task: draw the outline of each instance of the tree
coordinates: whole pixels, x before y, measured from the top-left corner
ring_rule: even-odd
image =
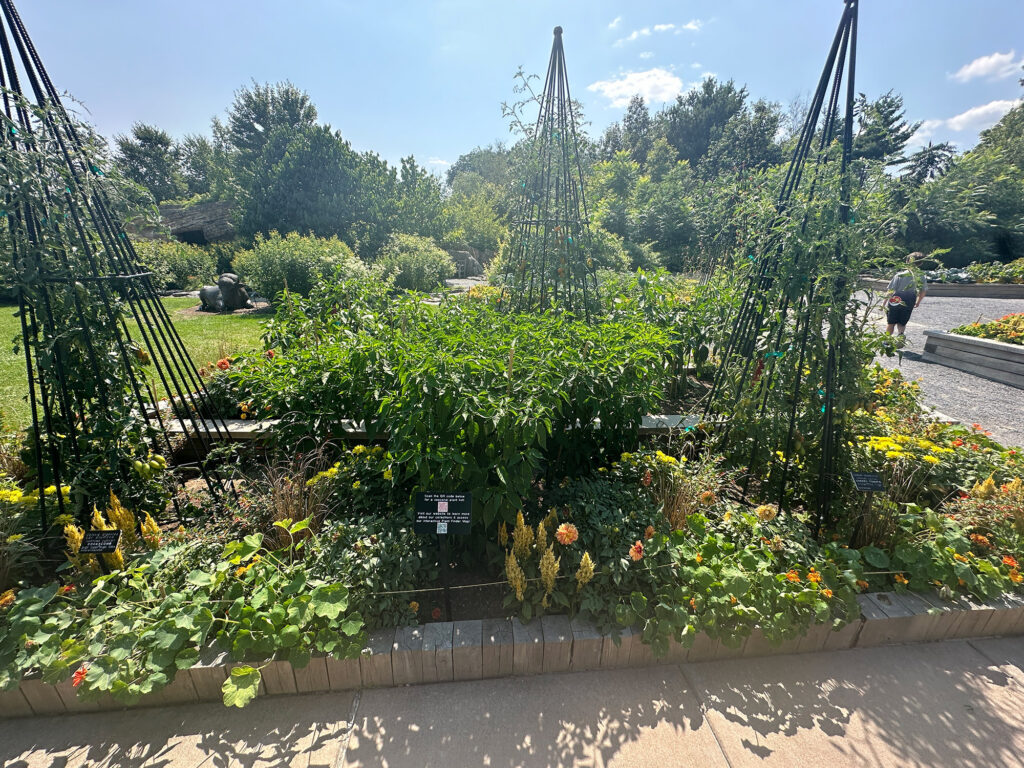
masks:
[[[598,157],[600,161],[610,161],[617,153],[626,149],[622,128],[621,124],[617,121],[610,124],[603,133],[598,145]]]
[[[922,148],[908,158],[904,169],[903,178],[914,186],[918,186],[924,183],[941,177],[948,171],[955,157],[955,151],[952,144],[945,142],[936,145],[930,142],[927,146]]]
[[[676,102],[659,114],[659,121],[663,127],[665,137],[676,150],[678,159],[687,161],[694,167],[704,157],[712,143],[721,136],[729,120],[743,108],[747,95],[746,87],[737,89],[732,80],[720,84],[712,77],[705,80],[700,87],[677,97]]]
[[[856,102],[855,113],[858,119],[858,130],[854,139],[853,156],[857,158],[883,161],[887,166],[900,165],[906,161],[902,154],[906,145],[920,127],[920,122],[911,124],[906,121],[902,96],[890,91],[871,103],[867,101],[866,97],[862,92]]]
[[[412,155],[402,159],[399,181],[397,188],[398,204],[396,227],[398,232],[432,238],[441,242],[452,228],[443,206],[440,180],[435,176],[417,164]]]
[[[201,195],[210,193],[214,177],[217,173],[214,147],[209,139],[200,135],[188,134],[177,146],[181,175],[186,185],[189,195]]]
[[[699,168],[703,176],[713,178],[722,173],[752,171],[760,171],[782,162],[783,156],[781,147],[776,140],[784,119],[778,104],[759,99],[752,107],[745,107],[729,120],[720,137],[713,142]]]
[[[653,130],[651,117],[643,98],[635,94],[631,99],[622,122],[622,133],[623,149],[627,150],[634,161],[643,166],[646,162],[653,140]]]
[[[125,177],[147,189],[158,202],[179,198],[187,192],[187,186],[178,168],[178,150],[168,133],[154,126],[136,122],[132,127],[131,136],[119,135],[115,137],[115,161]]]

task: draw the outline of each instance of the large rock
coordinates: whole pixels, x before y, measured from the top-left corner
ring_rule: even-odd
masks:
[[[485,272],[480,262],[468,251],[458,251],[451,254],[452,258],[456,265],[457,269],[456,277],[460,278],[473,277],[481,275]]]
[[[235,230],[230,218],[231,206],[230,201],[212,201],[186,205],[170,204],[159,205],[159,210],[163,223],[175,237],[185,242],[203,244],[234,237]]]

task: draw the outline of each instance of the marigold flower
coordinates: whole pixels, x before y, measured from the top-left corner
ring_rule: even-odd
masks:
[[[16,598],[16,591],[12,588],[0,594],[0,610],[8,607],[14,603]]]
[[[807,577],[810,582],[816,583],[820,583],[822,579],[821,574],[812,570]]]
[[[827,588],[822,589],[820,594],[824,596],[827,599],[831,599],[833,595],[832,589]]]
[[[409,604],[410,611],[414,613],[418,613],[420,606],[417,601],[411,601]]]
[[[216,367],[224,372],[230,368],[230,362],[226,357],[221,359],[216,362]]]
[[[713,505],[717,501],[717,497],[715,493],[710,490],[706,490],[701,494],[700,499],[701,504],[708,506]]]
[[[645,530],[644,535],[645,540],[650,540],[655,534],[655,529],[653,525],[648,525]]]
[[[577,540],[579,535],[576,527],[570,523],[562,523],[556,530],[555,536],[558,542],[564,546],[569,546]]]
[[[575,576],[577,584],[577,592],[594,577],[594,564],[588,552],[585,551]]]
[[[83,682],[88,672],[87,665],[82,664],[78,670],[74,674],[72,678],[72,685],[76,688]]]
[[[1012,568],[1008,574],[1010,579],[1014,583],[1020,583],[1024,580],[1024,576],[1019,572],[1017,568]]]
[[[898,583],[903,585],[907,584],[909,580],[901,573],[894,574],[894,580]]]
[[[800,583],[801,579],[797,571],[793,570],[789,570],[786,574],[785,578],[789,581],[795,583]]]
[[[777,516],[778,512],[777,506],[772,504],[763,504],[756,507],[754,511],[758,518],[762,522],[769,522]]]
[[[1002,561],[1003,564],[1011,568],[1018,568],[1018,562],[1012,556],[1006,555],[1008,556],[1003,556]]]
[[[631,547],[629,550],[629,556],[634,561],[638,561],[642,559],[644,555],[644,547],[641,541],[637,540]]]

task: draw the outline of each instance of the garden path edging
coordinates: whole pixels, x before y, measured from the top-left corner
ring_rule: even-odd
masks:
[[[450,681],[532,675],[836,650],[891,644],[926,642],[958,638],[1024,634],[1024,597],[1009,593],[983,604],[965,597],[946,602],[931,594],[883,592],[858,595],[861,617],[835,632],[827,625],[812,625],[805,634],[773,647],[758,629],[737,648],[729,648],[701,633],[688,650],[673,640],[666,656],[658,660],[633,627],[622,630],[618,640],[599,634],[589,622],[551,614],[524,625],[517,619],[489,619],[437,623],[371,632],[362,655],[352,660],[315,655],[307,667],[295,670],[289,662],[272,661],[263,668],[259,694],[269,696],[314,693]],[[109,698],[86,703],[77,699],[70,679],[55,686],[27,677],[17,689],[0,692],[0,719],[123,709],[127,707]],[[221,700],[221,686],[233,667],[244,664],[228,660],[227,654],[209,649],[191,669],[179,671],[169,686],[140,700],[134,707],[177,705]]]

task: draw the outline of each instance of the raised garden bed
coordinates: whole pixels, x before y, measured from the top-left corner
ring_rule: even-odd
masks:
[[[589,623],[553,614],[523,625],[518,619],[490,619],[436,623],[372,632],[359,659],[340,659],[315,655],[307,667],[296,669],[287,661],[274,661],[264,667],[259,695],[285,695],[440,682],[607,669],[834,650],[892,644],[999,635],[1024,635],[1024,599],[1011,593],[985,604],[963,599],[950,603],[928,594],[882,592],[858,595],[862,616],[835,632],[827,625],[813,625],[807,633],[775,647],[756,631],[737,648],[727,647],[701,633],[689,649],[673,642],[667,656],[657,660],[634,628],[626,628],[616,640],[598,633]],[[125,706],[109,698],[88,702],[79,700],[69,680],[54,687],[34,678],[23,680],[19,688],[0,693],[0,717],[24,717],[121,709]],[[225,655],[211,652],[192,668],[178,672],[170,686],[141,700],[137,706],[161,706],[221,700],[221,686],[237,662],[228,662]]]
[[[934,330],[925,330],[926,342],[923,355],[925,361],[937,363],[1024,390],[1024,345],[1009,344],[1004,342],[961,335]]]
[[[926,294],[931,297],[960,297],[983,298],[1024,299],[1024,284],[990,283],[928,283]],[[861,287],[879,292],[887,291],[888,281],[880,279],[861,277]]]

